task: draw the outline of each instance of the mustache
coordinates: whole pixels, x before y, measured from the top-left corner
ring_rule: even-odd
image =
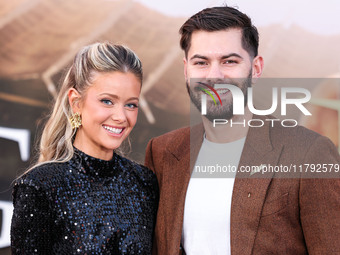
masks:
[[[195,82],[197,85],[192,88],[194,92],[202,92],[200,88],[201,86],[208,88],[213,91],[215,90],[214,86],[220,84],[225,84],[234,86],[238,87],[237,83],[236,82],[232,82],[229,80],[228,82],[224,81],[216,82],[209,82],[211,81],[206,82],[202,82],[202,81]]]

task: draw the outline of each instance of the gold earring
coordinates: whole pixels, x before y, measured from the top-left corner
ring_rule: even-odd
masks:
[[[72,129],[76,129],[80,127],[82,124],[81,117],[79,113],[75,113],[69,118]]]

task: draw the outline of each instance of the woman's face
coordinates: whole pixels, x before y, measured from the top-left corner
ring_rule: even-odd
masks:
[[[82,125],[78,130],[75,137],[74,146],[87,154],[100,159],[108,160],[112,158],[113,150],[119,147],[123,141],[128,136],[135,125],[137,119],[139,98],[141,87],[141,83],[135,75],[130,72],[124,73],[116,71],[108,73],[97,73],[94,77],[94,81],[83,96],[78,102],[73,104],[73,112],[77,112],[81,114],[82,121]],[[76,90],[71,89],[69,93],[70,102],[72,106],[72,94],[80,96]]]

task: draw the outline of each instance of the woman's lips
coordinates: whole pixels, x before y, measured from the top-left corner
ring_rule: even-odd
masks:
[[[122,133],[125,128],[126,127],[113,127],[105,125],[103,125],[103,128],[109,132],[110,133],[116,135],[118,135],[122,134]]]

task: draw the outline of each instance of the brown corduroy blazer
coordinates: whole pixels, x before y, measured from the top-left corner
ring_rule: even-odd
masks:
[[[303,178],[303,173],[295,173],[295,178],[277,178],[281,173],[254,174],[245,178],[245,174],[237,173],[234,185],[231,208],[231,255],[266,254],[340,254],[340,178]],[[199,125],[192,128],[183,128],[152,139],[147,146],[145,164],[157,174],[160,190],[160,198],[155,233],[153,254],[165,255],[169,254],[174,255],[183,253],[180,247],[185,199],[186,193],[192,170],[203,140],[203,126]],[[259,166],[263,164],[271,165],[296,166],[307,164],[327,164],[327,171],[331,171],[329,164],[340,164],[340,157],[335,147],[328,139],[302,127],[284,128],[276,124],[271,128],[271,122],[266,122],[265,126],[258,128],[250,128],[246,140],[239,166]],[[336,173],[334,168],[331,177],[338,177],[340,173]],[[312,172],[311,177],[318,177]]]

